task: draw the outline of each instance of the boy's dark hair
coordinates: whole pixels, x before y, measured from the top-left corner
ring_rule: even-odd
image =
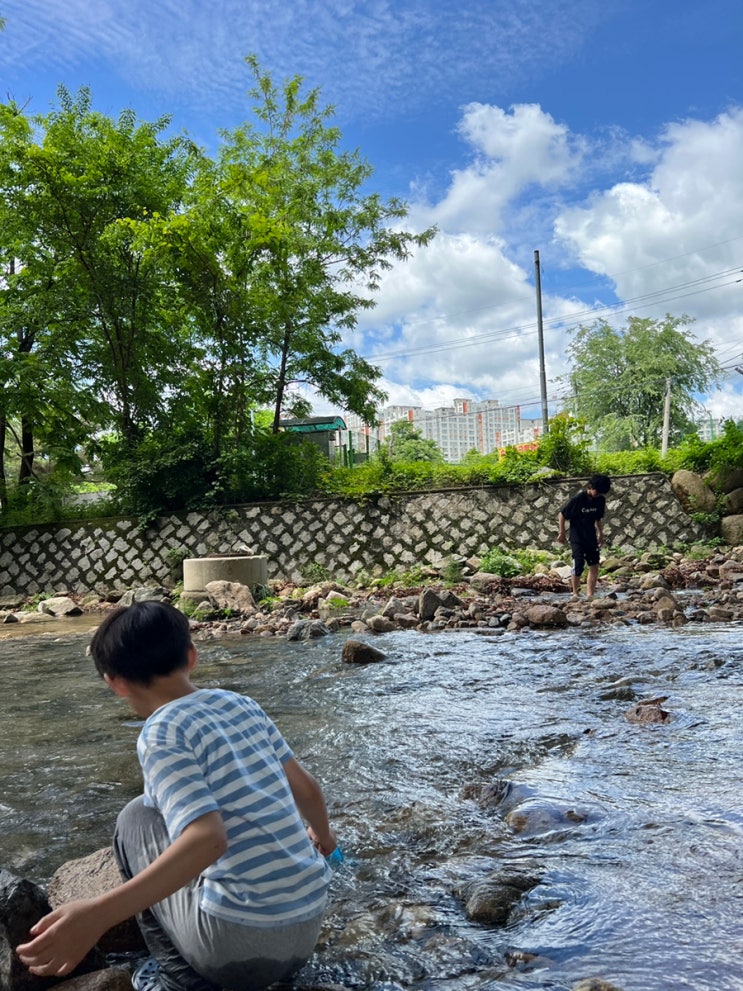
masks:
[[[610,491],[611,485],[610,478],[604,474],[595,474],[590,477],[587,487],[593,489],[598,493],[604,495]]]
[[[97,671],[101,676],[118,677],[147,686],[157,677],[167,675],[188,665],[188,650],[192,645],[188,618],[168,603],[148,601],[118,608],[105,617],[92,638],[90,649]]]

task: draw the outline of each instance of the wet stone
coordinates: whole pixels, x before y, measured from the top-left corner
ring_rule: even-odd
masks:
[[[362,664],[377,663],[384,660],[386,656],[383,652],[372,646],[361,641],[350,639],[344,643],[342,651],[342,662],[349,664]]]
[[[464,886],[460,892],[465,901],[465,906],[468,917],[473,921],[493,925],[503,925],[507,923],[512,910],[526,892],[540,884],[540,877],[517,873],[499,875],[495,874],[483,879],[471,882]]]

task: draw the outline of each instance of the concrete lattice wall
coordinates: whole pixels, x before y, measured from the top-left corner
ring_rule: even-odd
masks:
[[[146,529],[138,529],[136,519],[127,518],[0,530],[0,595],[26,595],[63,590],[74,592],[119,590],[137,585],[172,584],[181,579],[181,558],[240,552],[245,546],[268,557],[269,578],[297,578],[309,564],[316,564],[340,581],[350,580],[360,569],[371,574],[480,554],[493,546],[555,548],[558,510],[581,485],[583,480],[559,480],[523,487],[466,489],[372,497],[359,501],[330,499],[238,505],[208,514],[190,513],[164,517]],[[608,501],[604,532],[607,545],[636,549],[691,542],[704,536],[700,528],[683,510],[664,475],[615,477]]]

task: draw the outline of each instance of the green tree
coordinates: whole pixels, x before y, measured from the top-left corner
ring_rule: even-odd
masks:
[[[537,451],[537,463],[553,469],[563,474],[578,475],[589,473],[592,466],[589,450],[589,444],[584,423],[573,418],[567,412],[562,412],[551,419],[549,423],[549,432],[540,438]]]
[[[401,462],[420,462],[443,463],[444,459],[443,453],[437,443],[433,440],[423,438],[421,431],[408,420],[400,420],[391,424],[390,435],[386,440],[387,450],[392,461]]]
[[[663,320],[629,317],[625,329],[616,329],[602,318],[589,326],[580,326],[567,351],[572,370],[567,377],[572,393],[568,408],[574,415],[585,422],[606,451],[661,445],[665,397],[669,382],[671,394],[669,437],[672,443],[687,433],[700,409],[694,394],[703,392],[718,380],[720,369],[709,341],[698,343],[686,327],[694,321],[687,316],[674,317],[667,314]]]
[[[191,166],[180,142],[160,140],[167,118],[153,124],[137,122],[134,112],[124,110],[116,121],[92,110],[89,91],[81,90],[74,98],[63,88],[59,89],[60,106],[46,116],[26,121],[13,105],[2,107],[3,168],[2,173],[3,219],[13,216],[2,237],[8,294],[2,322],[6,331],[11,320],[26,328],[25,350],[32,350],[39,333],[54,336],[55,357],[63,354],[76,365],[78,378],[90,392],[105,398],[115,426],[125,436],[131,436],[150,419],[179,370],[177,319],[160,268],[134,244],[130,222],[179,208]]]
[[[35,465],[40,443],[42,454],[53,454],[58,466],[80,467],[74,453],[85,433],[81,426],[95,402],[85,390],[76,387],[74,358],[53,327],[55,259],[38,238],[37,203],[31,161],[34,151],[33,125],[13,102],[0,106],[0,505],[8,506],[6,465],[17,467],[16,482],[22,487],[38,476]]]
[[[303,94],[301,77],[294,77],[279,87],[260,68],[255,56],[246,59],[257,83],[252,91],[256,123],[246,123],[227,135],[219,155],[219,171],[229,182],[231,204],[242,219],[236,230],[250,239],[249,310],[256,342],[255,365],[260,371],[261,400],[270,402],[274,412],[273,431],[278,432],[281,415],[308,412],[302,390],[310,388],[331,402],[372,422],[384,394],[376,385],[380,371],[349,348],[342,348],[342,333],[355,327],[359,311],[374,307],[373,293],[378,289],[381,273],[396,260],[406,259],[413,247],[426,245],[434,235],[433,228],[418,235],[399,229],[408,210],[396,198],[384,203],[378,195],[364,191],[374,170],[358,153],[339,150],[341,132],[328,123],[333,108],[321,106],[317,89]]]
[[[59,106],[46,116],[28,118],[13,103],[0,107],[0,445],[13,447],[22,479],[32,477],[39,441],[69,453],[71,466],[87,437],[121,492],[147,511],[255,490],[261,451],[268,451],[255,413],[269,405],[274,433],[282,415],[306,413],[312,391],[371,422],[384,393],[378,387],[379,370],[342,343],[361,311],[373,307],[382,272],[433,237],[433,229],[417,235],[400,229],[406,207],[368,192],[372,168],[356,154],[340,150],[340,132],[328,123],[333,110],[321,107],[317,92],[304,93],[298,77],[277,88],[252,56],[247,61],[255,79],[254,120],[225,135],[214,160],[183,139],[164,139],[167,118],[143,124],[127,109],[114,120],[93,110],[89,91],[59,91]],[[151,500],[136,480],[146,478]],[[276,476],[271,492],[288,483]],[[303,468],[290,483],[311,474]]]
[[[54,462],[73,468],[82,444],[102,429],[112,426],[124,443],[134,444],[148,426],[156,424],[191,361],[192,354],[173,288],[165,281],[159,260],[135,245],[133,225],[180,208],[191,169],[191,152],[181,141],[161,139],[166,117],[153,124],[138,122],[132,111],[123,111],[116,121],[92,110],[90,93],[83,89],[74,97],[60,87],[59,106],[47,115],[28,118],[12,103],[0,107],[0,260],[4,275],[0,289],[0,375],[5,386],[0,407],[0,441],[15,437],[20,454],[20,482],[31,476],[39,442],[46,451],[54,444]]]
[[[376,384],[380,371],[342,343],[342,333],[354,327],[360,310],[371,308],[382,271],[433,236],[432,229],[418,236],[399,229],[407,209],[398,201],[385,202],[364,190],[373,172],[366,162],[339,149],[340,132],[328,124],[332,108],[321,108],[317,91],[304,95],[299,77],[278,87],[260,69],[255,57],[246,59],[255,81],[251,120],[223,136],[215,159],[199,154],[183,209],[139,225],[139,246],[160,258],[179,294],[199,355],[184,379],[180,396],[172,399],[176,432],[187,422],[190,437],[200,431],[215,467],[219,497],[255,491],[256,459],[273,450],[258,425],[261,408],[271,407],[271,430],[277,434],[281,416],[309,414],[311,390],[372,422],[384,395]]]

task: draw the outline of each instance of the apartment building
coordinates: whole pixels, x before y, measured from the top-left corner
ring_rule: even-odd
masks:
[[[467,398],[457,398],[451,406],[429,410],[415,406],[389,406],[379,411],[378,416],[380,422],[378,427],[370,427],[362,422],[359,417],[349,414],[345,416],[354,449],[359,452],[373,453],[389,435],[391,424],[401,420],[408,420],[419,430],[423,438],[434,440],[443,452],[445,460],[452,463],[460,462],[465,454],[473,449],[484,455],[507,446],[533,443],[540,437],[542,425],[541,419],[522,419],[519,406],[503,406],[496,400],[475,401]]]

